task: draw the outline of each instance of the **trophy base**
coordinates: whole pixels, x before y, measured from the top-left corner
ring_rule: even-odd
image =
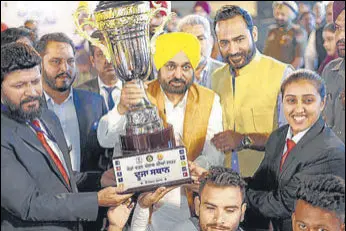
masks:
[[[113,165],[118,186],[122,185],[124,188],[123,194],[130,193],[138,193],[152,191],[162,186],[166,187],[192,183],[188,165],[187,155],[185,147],[182,146],[171,149],[161,150],[153,152],[148,152],[139,154],[135,154],[119,157],[113,157]]]
[[[172,148],[174,148],[176,145],[173,127],[172,125],[168,125],[168,127],[156,132],[152,133],[143,134],[135,135],[120,135],[121,148],[124,155],[127,155],[133,153],[137,154],[140,153]]]

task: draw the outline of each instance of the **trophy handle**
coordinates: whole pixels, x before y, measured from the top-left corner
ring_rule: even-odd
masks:
[[[87,32],[83,30],[83,26],[87,25],[91,25],[93,28],[97,28],[97,23],[91,20],[91,15],[89,10],[88,7],[83,5],[84,6],[79,6],[75,12],[73,14],[74,22],[76,27],[76,31],[78,35],[90,42],[92,45],[97,47],[101,49],[106,58],[108,62],[111,62],[111,56],[109,51],[106,46],[102,44],[100,40],[97,38],[92,38]],[[79,19],[80,15],[84,12],[88,14],[88,18],[81,24],[79,23]]]
[[[158,27],[157,27],[153,36],[151,39],[151,53],[154,54],[156,46],[155,45],[157,37],[163,32],[164,27],[167,23],[167,22],[171,20],[174,15],[176,15],[176,13],[175,12],[171,12],[171,1],[167,1],[167,8],[161,7],[161,3],[156,3],[156,1],[152,1],[152,3],[154,7],[155,8],[151,10],[149,14],[149,19],[148,23],[150,23],[151,18],[155,16],[159,11],[163,11],[168,15],[164,17],[162,24]]]

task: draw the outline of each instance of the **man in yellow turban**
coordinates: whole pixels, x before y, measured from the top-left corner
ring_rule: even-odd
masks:
[[[158,107],[159,114],[165,123],[173,124],[176,139],[181,138],[187,150],[188,159],[207,169],[212,165],[223,165],[224,155],[211,145],[210,140],[215,134],[222,131],[222,111],[219,97],[211,90],[194,83],[194,72],[200,60],[200,44],[197,38],[192,34],[180,32],[174,32],[158,36],[156,43],[153,60],[158,70],[158,78],[148,84],[147,95],[152,104]],[[98,138],[101,145],[110,148],[115,146],[115,141],[119,139],[119,133],[124,132],[125,114],[131,105],[139,103],[145,93],[133,82],[128,82],[124,84],[118,105],[111,110],[107,115],[100,120],[98,130]],[[172,230],[176,222],[185,221],[191,216],[189,207],[192,203],[192,193],[184,187],[177,187],[169,192],[158,202],[160,209],[153,213],[151,218],[154,230]],[[138,228],[142,225],[146,226],[149,214],[149,209],[156,205],[152,203],[137,203],[132,222],[133,228]]]

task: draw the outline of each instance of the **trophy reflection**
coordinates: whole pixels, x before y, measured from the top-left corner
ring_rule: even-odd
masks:
[[[132,106],[126,114],[126,121],[125,134],[120,135],[121,153],[119,157],[114,157],[113,162],[117,183],[125,186],[126,192],[146,191],[162,185],[168,186],[190,182],[190,175],[187,166],[186,149],[182,146],[177,146],[172,125],[168,125],[165,127],[156,107],[145,97],[136,105]],[[168,10],[155,3],[156,9],[151,11],[149,1],[100,1],[95,10],[94,14],[96,23],[86,21],[101,31],[105,38],[106,46],[96,39],[90,37],[87,33],[83,32],[78,22],[79,13],[89,9],[78,8],[74,15],[75,23],[80,35],[102,50],[108,60],[113,63],[118,78],[125,82],[134,80],[144,92],[143,80],[147,79],[152,70],[151,52],[155,49],[150,45],[155,43],[157,37],[163,29],[164,24],[170,16]],[[169,15],[158,29],[150,43],[149,34],[150,18],[157,12],[163,10]]]

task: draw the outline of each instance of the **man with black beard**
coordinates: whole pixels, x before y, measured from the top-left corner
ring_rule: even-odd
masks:
[[[339,58],[332,61],[326,66],[322,74],[322,78],[325,80],[327,88],[327,102],[326,107],[324,112],[326,117],[326,122],[333,130],[341,140],[345,143],[345,2],[341,1],[334,1],[333,6],[333,20],[336,26],[335,37],[337,48]]]
[[[298,14],[298,8],[297,4],[293,1],[278,1],[273,3],[273,12],[276,22],[276,24],[270,27],[264,47],[263,54],[267,55],[285,63],[290,64],[296,69],[302,67],[304,63],[304,58],[303,60],[306,45],[308,37],[307,36],[305,30],[301,28],[301,26],[293,24],[293,19],[294,21]]]
[[[224,132],[215,135],[213,139],[211,140],[218,149],[226,153],[225,161],[226,167],[232,167],[235,171],[239,171],[243,177],[248,177],[253,175],[264,157],[264,146],[268,138],[270,133],[278,127],[286,123],[281,107],[280,84],[287,75],[294,70],[291,66],[280,62],[270,57],[261,54],[257,49],[255,44],[258,35],[257,27],[253,25],[252,19],[249,13],[238,6],[226,5],[217,11],[215,19],[215,29],[221,53],[227,65],[215,71],[212,78],[212,88],[220,97],[223,110],[223,124]]]
[[[59,231],[80,230],[82,222],[97,220],[98,206],[110,207],[117,206],[132,196],[131,194],[123,195],[118,194],[120,188],[108,187],[97,192],[98,187],[105,187],[115,183],[114,179],[113,170],[107,171],[102,177],[100,172],[86,172],[80,173],[72,170],[68,147],[58,117],[51,111],[42,106],[42,86],[40,69],[41,59],[39,54],[31,47],[23,43],[13,43],[1,46],[1,230],[39,230],[46,231],[54,230]],[[78,193],[77,187],[84,183],[94,185],[95,191],[91,192]]]
[[[103,171],[98,164],[101,156],[105,154],[105,149],[100,146],[97,139],[97,128],[99,119],[108,111],[102,97],[98,94],[84,90],[78,89],[74,89],[72,85],[76,77],[75,52],[75,48],[72,40],[62,33],[51,33],[41,37],[37,44],[36,49],[40,54],[42,58],[42,82],[46,104],[49,109],[55,112],[59,119],[63,129],[67,144],[69,145],[71,162],[73,171],[79,172],[92,171]],[[78,190],[85,191],[94,191],[95,189],[89,185],[81,185]]]

